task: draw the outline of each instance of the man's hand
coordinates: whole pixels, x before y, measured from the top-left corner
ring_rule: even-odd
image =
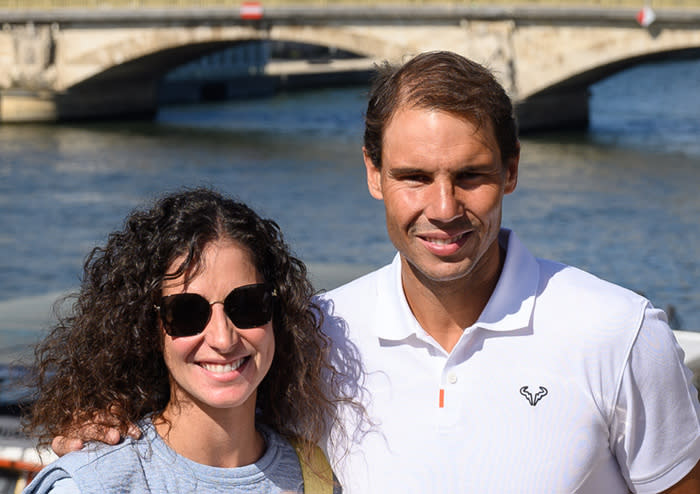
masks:
[[[95,421],[77,425],[67,436],[57,436],[52,440],[51,447],[58,456],[62,456],[68,453],[82,449],[85,442],[92,441],[96,441],[112,445],[119,443],[122,438],[116,422],[107,415],[96,419]],[[141,437],[141,430],[134,424],[130,424],[128,428],[127,435],[132,438],[137,439]]]

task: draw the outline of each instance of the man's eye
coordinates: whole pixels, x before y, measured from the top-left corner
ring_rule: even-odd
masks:
[[[427,183],[430,181],[430,177],[426,175],[416,174],[412,174],[410,175],[405,175],[399,178],[402,179],[400,180],[422,183]]]
[[[489,180],[492,176],[487,173],[477,172],[464,172],[457,175],[456,180],[459,183],[465,185],[477,185]]]
[[[466,180],[464,181],[472,180],[477,178],[481,175],[480,174],[476,172],[461,172],[457,177],[458,180]]]

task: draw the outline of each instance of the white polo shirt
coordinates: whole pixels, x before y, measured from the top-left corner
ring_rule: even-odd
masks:
[[[680,481],[700,459],[700,407],[689,369],[684,368],[682,351],[667,324],[664,314],[639,295],[571,267],[533,257],[513,233],[503,229],[498,239],[507,250],[505,266],[491,299],[477,322],[467,329],[449,354],[416,322],[402,291],[399,255],[390,265],[323,295],[321,302],[326,313],[325,330],[336,344],[335,363],[350,376],[347,382],[364,402],[374,428],[365,434],[356,434],[349,453],[342,457],[342,448],[328,447],[338,463],[335,468],[346,494],[427,493],[568,493],[611,494],[633,492],[656,493]],[[354,417],[348,410],[345,422],[352,432]],[[360,361],[365,376],[359,376]]]

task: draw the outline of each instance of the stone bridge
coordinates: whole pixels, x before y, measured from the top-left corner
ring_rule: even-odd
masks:
[[[242,19],[240,9],[222,8],[177,9],[0,11],[0,121],[9,122],[114,117],[153,114],[156,110],[158,80],[170,69],[214,51],[250,40],[292,41],[332,47],[360,54],[370,62],[399,61],[425,50],[452,50],[482,63],[494,71],[515,102],[522,130],[584,126],[588,123],[588,86],[618,71],[646,61],[682,57],[700,57],[700,9],[658,10],[655,22],[645,28],[635,20],[636,9],[438,6],[393,7],[279,7],[266,9],[261,19]]]

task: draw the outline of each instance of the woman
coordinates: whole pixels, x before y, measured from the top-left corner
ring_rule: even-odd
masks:
[[[304,489],[299,457],[306,466],[320,455],[316,445],[337,413],[337,404],[352,401],[339,393],[338,374],[327,361],[327,341],[320,331],[320,311],[311,303],[312,289],[303,263],[291,255],[275,222],[261,218],[248,207],[204,188],[165,196],[149,210],[133,212],[122,230],[111,234],[104,248],[95,248],[85,263],[84,279],[71,315],[59,322],[36,350],[37,368],[36,397],[26,421],[26,428],[47,445],[53,436],[68,434],[74,424],[99,421],[109,409],[123,436],[133,422],[144,432],[140,440],[128,439],[115,446],[96,444],[65,456],[45,468],[27,488],[25,493],[108,492],[310,492],[308,483]],[[314,481],[332,482],[332,474],[322,466],[312,466]]]

